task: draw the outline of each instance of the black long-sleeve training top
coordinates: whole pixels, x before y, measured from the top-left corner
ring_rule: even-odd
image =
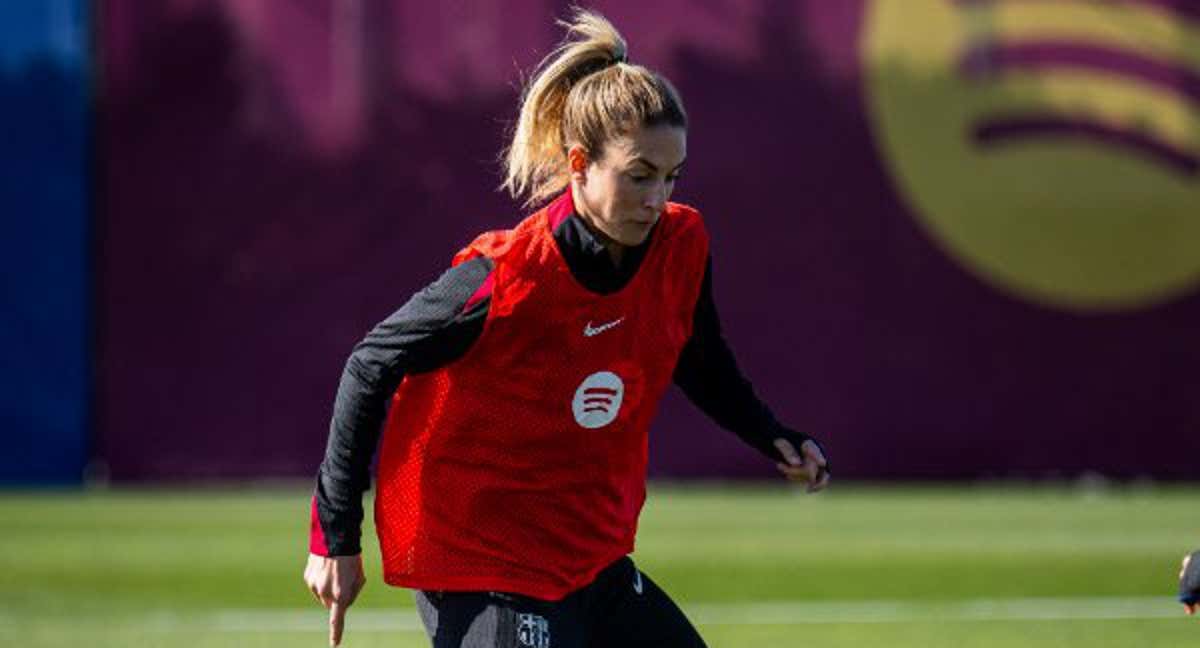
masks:
[[[361,551],[362,494],[370,486],[370,467],[384,422],[389,401],[405,375],[435,370],[461,357],[480,336],[489,310],[492,260],[478,256],[449,269],[372,330],[354,349],[346,363],[337,392],[326,451],[318,473],[315,494],[316,514],[329,556],[354,555]],[[692,334],[682,351],[672,378],[686,396],[714,421],[775,461],[783,460],[773,443],[776,438],[787,438],[797,450],[808,437],[780,424],[741,372],[723,336],[712,292],[710,255],[695,309]],[[627,250],[619,265],[614,264],[603,244],[576,213],[558,225],[553,235],[570,271],[584,287],[602,295],[619,291],[637,272],[654,233],[641,245]]]

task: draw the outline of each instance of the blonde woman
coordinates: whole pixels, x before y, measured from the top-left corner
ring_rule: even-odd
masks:
[[[386,583],[413,589],[419,611],[434,647],[688,647],[705,645],[679,607],[629,559],[645,491],[648,428],[664,391],[674,382],[707,414],[777,463],[784,475],[819,491],[830,482],[826,461],[817,442],[780,424],[742,376],[721,332],[711,287],[708,236],[697,209],[668,201],[685,162],[687,118],[678,92],[661,75],[628,61],[624,39],[602,15],[576,10],[565,42],[542,62],[525,92],[507,159],[506,189],[536,211],[509,230],[483,234],[454,257],[451,268],[368,334],[349,357],[337,394],[328,445],[313,497],[310,554],[304,578],[315,597],[330,610],[330,643],[342,637],[345,614],[365,582],[360,555],[361,495],[370,483],[369,466],[382,428],[375,514]]]

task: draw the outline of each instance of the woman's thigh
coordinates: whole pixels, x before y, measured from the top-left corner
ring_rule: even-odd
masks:
[[[432,592],[416,591],[415,595],[418,611],[434,648],[583,648],[583,628],[578,604],[574,601],[548,602],[526,597],[494,592]]]
[[[592,614],[591,634],[586,643],[586,648],[705,648],[706,644],[683,612],[659,586],[637,569],[631,560],[627,559],[627,564],[604,583]]]

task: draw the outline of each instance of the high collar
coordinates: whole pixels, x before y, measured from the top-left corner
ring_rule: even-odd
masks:
[[[637,246],[627,248],[619,265],[614,264],[604,244],[575,210],[570,185],[548,207],[549,223],[556,243],[571,272],[582,285],[594,292],[606,294],[618,291],[632,279],[644,258],[657,227],[653,228],[645,241]]]

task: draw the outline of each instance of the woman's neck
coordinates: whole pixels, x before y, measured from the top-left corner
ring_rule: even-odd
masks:
[[[594,217],[590,215],[587,209],[578,198],[578,192],[572,191],[572,198],[574,210],[589,231],[606,249],[614,266],[620,268],[627,247],[616,241],[603,232],[597,225]]]

